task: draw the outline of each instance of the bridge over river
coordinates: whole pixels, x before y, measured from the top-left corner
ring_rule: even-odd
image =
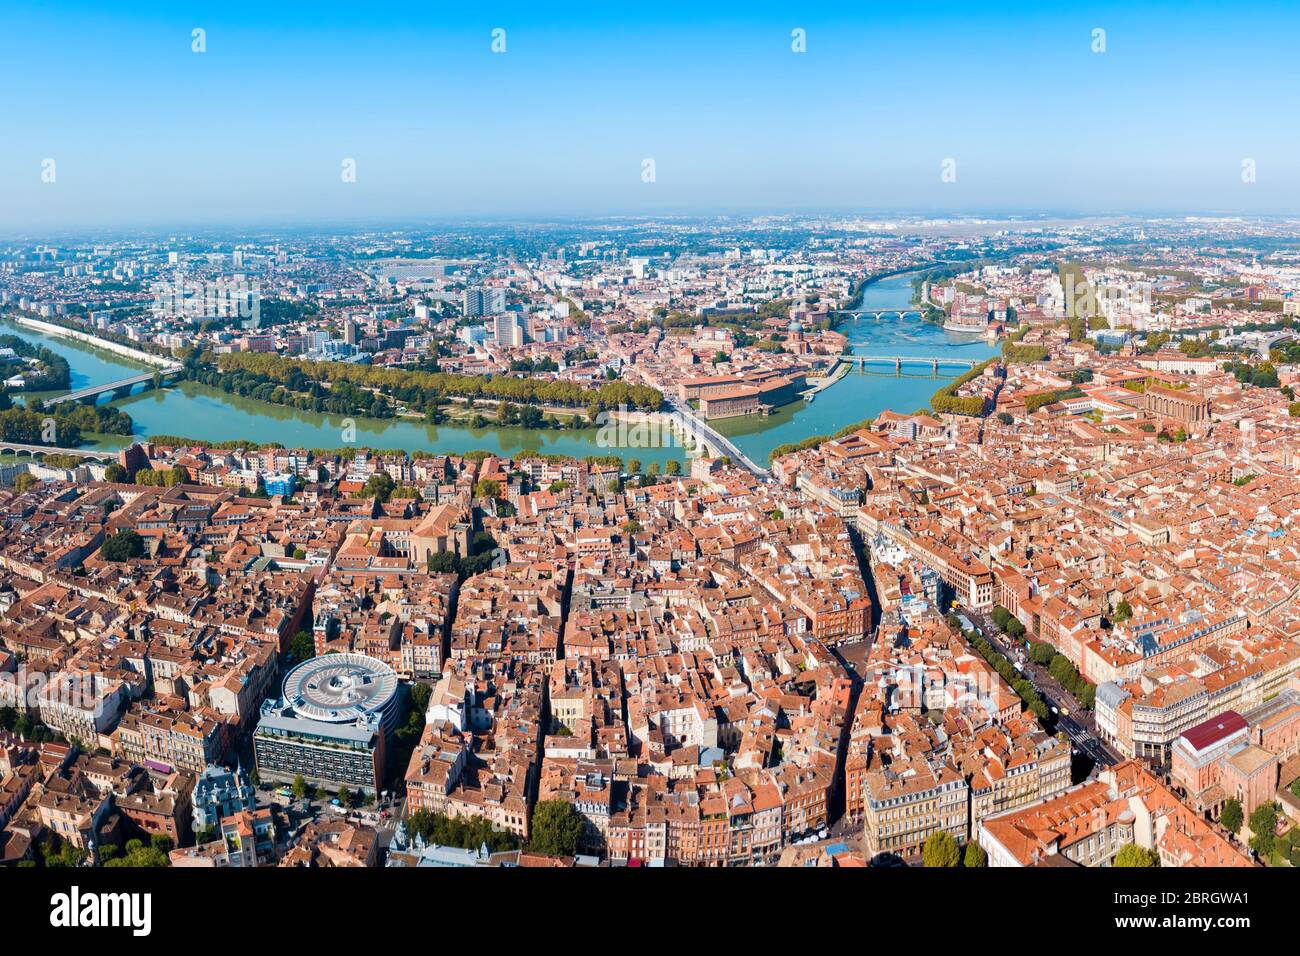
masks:
[[[110,392],[120,393],[124,396],[129,393],[131,388],[138,384],[153,381],[156,374],[163,380],[180,371],[183,366],[173,365],[153,371],[144,372],[134,376],[111,382],[88,387],[46,400],[45,404],[50,405],[74,401],[93,401],[103,394]]]
[[[116,458],[118,452],[114,449],[100,449],[70,448],[42,445],[0,441],[0,452],[10,452],[17,456],[24,454],[31,456],[38,454],[49,455],[54,454],[78,457],[89,459],[107,459]]]
[[[929,367],[933,373],[937,375],[941,367],[973,369],[978,363],[972,360],[945,356],[875,355],[841,355],[839,361],[859,365],[864,372],[868,365],[891,366],[900,374],[905,366],[916,366]]]

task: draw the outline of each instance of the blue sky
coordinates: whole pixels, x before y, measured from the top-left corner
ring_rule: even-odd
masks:
[[[1300,129],[1293,100],[1300,64],[1289,48],[1300,18],[1293,4],[1230,5],[1188,2],[1159,4],[755,3],[712,5],[663,2],[581,5],[400,3],[215,3],[31,4],[8,0],[0,21],[0,231],[116,225],[268,225],[420,218],[743,212],[1193,212],[1300,213]],[[206,30],[207,53],[190,52],[193,28]],[[506,30],[506,53],[491,53],[491,30]],[[794,28],[806,30],[807,53],[790,51]],[[1092,30],[1106,30],[1106,53],[1092,53]],[[340,181],[345,158],[356,160],[356,183]],[[41,182],[42,160],[55,159],[56,182]],[[1242,183],[1242,160],[1255,160],[1256,182]],[[941,163],[956,162],[956,182],[941,181]],[[655,160],[655,183],[641,181],[645,158]]]

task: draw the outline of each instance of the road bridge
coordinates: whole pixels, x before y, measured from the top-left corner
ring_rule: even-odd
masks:
[[[161,380],[180,371],[180,364],[152,371],[144,372],[137,375],[116,381],[88,387],[46,400],[45,404],[50,405],[74,401],[93,401],[106,392],[120,392],[122,396],[129,394],[131,388],[138,384],[153,381],[155,375],[159,376]]]
[[[978,363],[972,360],[940,356],[915,356],[897,355],[893,356],[877,355],[842,355],[839,360],[849,363],[859,365],[864,372],[868,365],[876,365],[893,366],[896,372],[901,372],[905,366],[929,366],[932,372],[937,375],[940,367],[973,369]]]
[[[730,440],[720,434],[685,403],[671,398],[667,400],[672,409],[679,427],[698,441],[709,447],[715,454],[729,457],[733,463],[740,465],[761,479],[770,478],[769,470],[758,465],[747,456]]]

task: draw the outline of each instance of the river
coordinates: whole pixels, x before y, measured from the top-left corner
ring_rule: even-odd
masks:
[[[764,465],[774,447],[817,435],[832,434],[843,427],[874,416],[887,409],[906,414],[925,408],[935,391],[964,372],[961,368],[942,367],[937,377],[921,366],[905,366],[900,377],[891,366],[881,365],[865,374],[853,369],[832,386],[815,395],[813,402],[798,401],[769,415],[711,421],[718,432],[730,438],[751,459]],[[836,330],[847,335],[853,354],[870,355],[939,357],[980,362],[997,352],[983,337],[951,333],[913,314],[904,318],[890,317],[877,320],[870,316],[842,322]],[[860,310],[910,309],[912,275],[902,274],[866,286]]]
[[[276,442],[289,447],[336,448],[344,446],[344,416],[306,412],[226,393],[198,383],[184,382],[158,391],[147,391],[112,402],[133,417],[136,439],[165,434],[211,441],[242,439],[259,443]],[[772,448],[818,434],[827,434],[889,408],[906,413],[924,407],[933,393],[961,370],[943,369],[938,379],[918,367],[898,378],[884,366],[868,375],[853,371],[808,402],[799,401],[770,415],[711,422],[753,460],[764,465]],[[459,453],[482,449],[503,457],[525,452],[577,457],[610,454],[661,464],[686,457],[679,447],[619,449],[599,446],[599,429],[535,430],[512,427],[469,428],[458,425],[429,426],[415,419],[377,419],[355,417],[355,444],[372,448]],[[940,356],[981,361],[995,352],[983,339],[952,334],[915,317],[844,322],[840,327],[858,354]],[[0,331],[43,346],[65,357],[71,368],[73,389],[108,383],[134,374],[147,367],[85,344],[0,322]],[[861,309],[908,307],[912,277],[901,274],[867,286]],[[124,436],[87,436],[92,447],[118,448],[132,440]]]
[[[111,402],[131,415],[136,433],[131,438],[115,435],[87,435],[87,447],[114,449],[153,435],[172,435],[211,441],[242,439],[259,443],[275,442],[288,447],[343,448],[346,416],[312,413],[230,394],[195,382],[184,382],[158,391],[145,391]],[[479,429],[450,425],[433,426],[410,418],[378,419],[354,416],[355,444],[362,447],[455,453],[483,450],[505,457],[525,452],[573,457],[614,454],[646,463],[686,459],[681,447],[607,448],[599,444],[600,429],[526,429],[518,427],[490,427]],[[44,334],[0,321],[0,333],[14,335],[62,355],[70,364],[73,390],[126,378],[148,367],[69,339]]]

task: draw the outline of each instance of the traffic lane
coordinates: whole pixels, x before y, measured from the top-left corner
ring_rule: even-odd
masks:
[[[1006,655],[1022,661],[1023,672],[1039,692],[1048,706],[1056,708],[1057,726],[1063,729],[1074,728],[1078,735],[1077,744],[1101,763],[1109,766],[1120,760],[1095,734],[1095,716],[1080,704],[1076,698],[1053,677],[1047,669],[1028,660],[1022,647],[1006,635],[995,630],[991,632],[995,646]],[[1059,713],[1062,708],[1070,711],[1070,717]]]

